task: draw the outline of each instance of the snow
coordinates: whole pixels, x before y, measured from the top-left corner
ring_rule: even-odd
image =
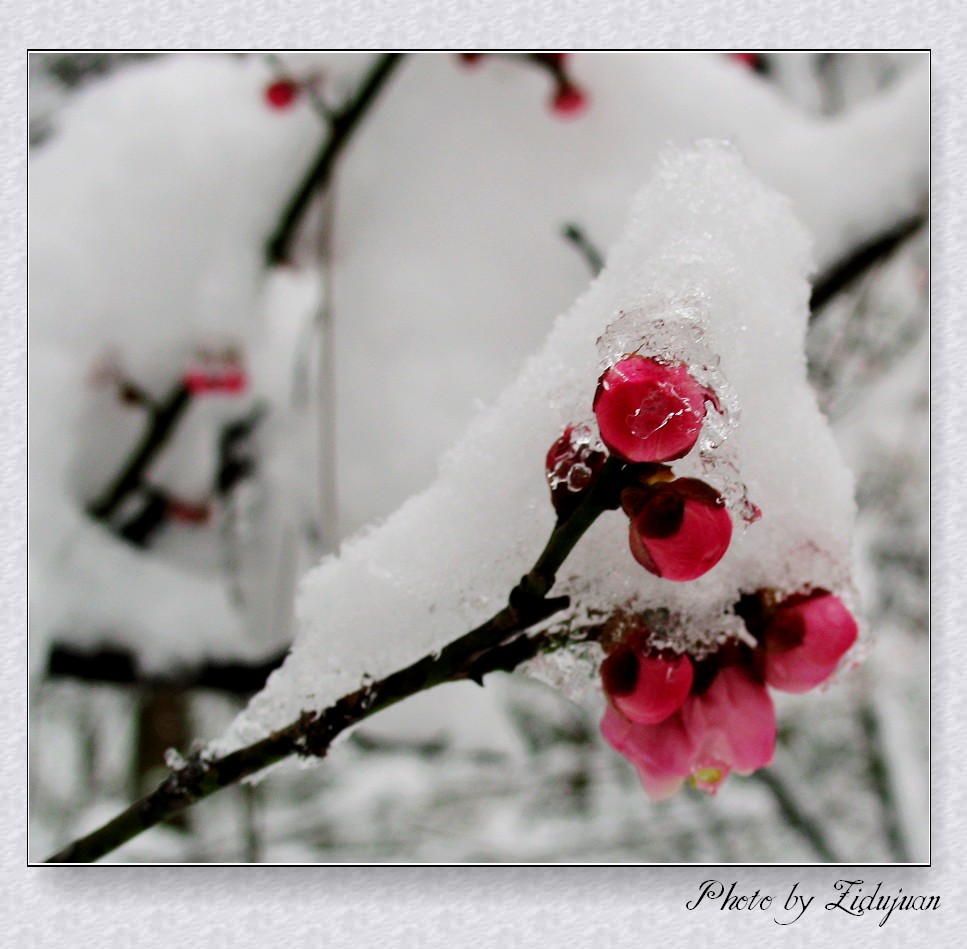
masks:
[[[145,61],[90,87],[53,112],[53,134],[31,161],[30,190],[32,582],[42,603],[33,614],[34,643],[42,655],[47,630],[91,644],[105,641],[134,647],[146,668],[165,669],[206,656],[267,654],[289,635],[281,605],[257,617],[238,618],[219,590],[220,553],[194,535],[166,535],[158,548],[163,570],[86,522],[78,507],[108,478],[140,429],[138,418],[86,384],[92,366],[112,353],[126,373],[154,395],[162,394],[199,345],[237,343],[248,353],[255,392],[274,409],[264,432],[267,461],[255,514],[261,519],[264,555],[248,573],[252,601],[284,600],[286,564],[305,562],[300,536],[307,521],[329,544],[389,513],[432,481],[438,457],[458,438],[479,402],[495,399],[586,281],[582,262],[556,233],[562,222],[576,219],[602,248],[614,242],[629,204],[662,143],[710,135],[735,140],[753,171],[788,194],[813,231],[820,266],[882,220],[884,193],[914,206],[924,181],[926,57],[907,56],[904,79],[869,102],[856,122],[806,116],[760,79],[717,55],[575,55],[574,77],[593,94],[593,107],[579,121],[562,123],[549,114],[547,77],[498,58],[466,71],[447,56],[410,57],[350,147],[337,178],[331,292],[334,330],[321,339],[310,327],[323,292],[313,267],[264,277],[261,245],[320,139],[321,121],[305,98],[283,113],[266,108],[261,95],[270,72],[259,57],[174,56]],[[209,477],[212,447],[219,421],[244,414],[248,403],[234,402],[213,419],[191,419],[159,460],[151,479],[177,493],[197,495]],[[294,75],[322,73],[321,92],[330,104],[350,90],[370,61],[369,55],[290,55],[283,58]],[[293,390],[293,370],[325,348],[334,367],[335,419],[318,419]],[[206,592],[192,609],[176,585],[189,568]],[[335,477],[319,465],[335,428]],[[186,632],[156,635],[172,620]],[[881,163],[886,138],[895,161]],[[855,153],[848,175],[834,174]],[[370,384],[376,362],[381,384]]]
[[[764,516],[735,540],[717,568],[695,582],[676,584],[645,575],[627,552],[627,526],[620,512],[603,516],[561,570],[555,590],[573,596],[566,623],[579,627],[621,607],[648,611],[662,637],[690,649],[712,647],[740,623],[731,610],[743,592],[825,587],[854,602],[849,579],[853,485],[807,383],[803,341],[808,311],[809,240],[784,199],[755,181],[731,147],[709,141],[692,150],[669,152],[633,206],[625,234],[610,252],[604,271],[577,303],[557,321],[546,343],[492,408],[479,413],[458,445],[444,458],[437,481],[372,532],[356,537],[302,581],[297,606],[299,633],[289,658],[231,731],[227,743],[245,742],[290,721],[304,708],[322,708],[369,676],[378,677],[434,651],[495,612],[538,554],[554,522],[541,469],[544,451],[568,424],[587,416],[600,367],[594,341],[617,319],[625,349],[631,313],[645,354],[686,360],[702,383],[726,377],[742,418],[721,449],[710,448],[674,467],[684,474],[701,474],[720,490],[737,475]],[[651,327],[667,342],[670,325],[680,348],[657,348]],[[380,366],[372,367],[372,383],[377,386]]]
[[[260,104],[266,69],[259,63],[186,56],[147,63],[125,73],[122,80],[92,86],[64,111],[54,137],[33,159],[30,180],[31,432],[31,547],[34,596],[32,647],[40,663],[50,633],[95,646],[106,642],[135,648],[142,669],[155,672],[211,658],[258,658],[277,649],[289,632],[270,625],[257,642],[243,633],[246,622],[258,624],[265,616],[242,617],[231,601],[214,540],[170,530],[159,554],[135,551],[83,516],[81,504],[101,491],[136,442],[146,422],[141,410],[121,406],[110,390],[91,383],[93,368],[111,363],[155,398],[163,397],[201,345],[240,343],[258,355],[252,372],[265,398],[281,391],[292,349],[275,342],[279,363],[269,365],[273,350],[263,345],[261,242],[318,134],[318,118],[305,109],[281,123]],[[204,500],[212,482],[218,435],[225,422],[245,416],[255,399],[212,397],[197,400],[173,443],[148,471],[148,481],[187,501]],[[229,155],[232,171],[211,188],[211,171]],[[291,292],[283,295],[290,313],[299,313]]]
[[[300,537],[308,520],[337,538],[387,516],[435,480],[439,457],[462,433],[480,401],[493,403],[587,282],[582,258],[558,236],[564,221],[576,221],[602,250],[618,239],[633,197],[667,141],[683,145],[705,135],[734,141],[754,175],[790,197],[795,215],[807,225],[819,269],[898,213],[919,209],[928,165],[926,54],[893,55],[899,79],[837,118],[802,111],[805,86],[778,89],[718,55],[574,55],[575,76],[592,94],[592,109],[577,122],[557,123],[547,110],[547,77],[499,60],[462,71],[447,55],[409,58],[345,155],[335,180],[333,255],[328,286],[309,240],[299,246],[298,267],[265,274],[260,247],[321,138],[321,122],[306,102],[276,114],[264,108],[261,97],[268,71],[257,57],[168,56],[133,66],[49,108],[51,136],[30,158],[31,667],[42,674],[48,634],[82,645],[127,644],[148,671],[168,672],[204,657],[260,658],[288,638],[292,582],[307,562]],[[148,554],[132,550],[85,519],[82,504],[102,487],[141,430],[140,414],[87,383],[93,365],[113,351],[131,377],[161,395],[199,345],[237,341],[245,349],[255,397],[270,404],[258,481],[238,500],[247,513],[240,563],[228,583],[216,530],[170,528]],[[657,859],[723,855],[690,829],[698,815],[684,805],[677,831],[648,851],[654,833],[631,774],[606,750],[595,792],[608,808],[610,793],[637,836],[626,841],[618,818],[569,824],[574,853]],[[445,718],[450,741],[477,749],[490,736],[494,747],[510,751],[512,735],[504,728],[497,689],[454,688],[410,712],[407,702],[366,724],[386,735],[435,736]],[[503,570],[502,584],[469,595],[445,631],[447,639],[496,606],[536,553],[529,531],[551,508],[541,493],[543,452],[559,430],[530,445],[527,489],[533,507],[516,510],[505,525],[507,547],[487,575]],[[244,415],[249,401],[205,405],[214,417],[185,426],[152,473],[155,483],[192,493],[208,471],[219,421]],[[891,381],[860,405],[853,391],[838,393],[837,411],[854,405],[841,446],[860,472],[860,490],[884,481],[889,447],[864,463],[864,430],[888,429],[901,404],[887,403]],[[397,624],[366,631],[353,618],[349,595],[331,618],[326,603],[313,614],[330,629],[351,630],[344,681],[373,647],[373,659],[386,666],[421,643],[399,643]],[[347,93],[371,60],[370,55],[287,55],[294,72],[324,72],[322,90],[331,103]],[[417,843],[431,808],[408,824],[394,854],[447,858],[507,852],[477,836],[475,843]],[[774,820],[757,838],[758,815],[736,833],[729,846],[753,860],[798,842]],[[307,405],[304,379],[324,350],[336,371],[333,417],[317,419]],[[845,770],[854,748],[839,705],[828,717],[839,744],[820,747]],[[823,708],[841,701],[843,688],[809,703],[811,730],[799,734],[808,754],[824,729]],[[531,774],[543,764],[530,757],[512,777],[484,776],[484,792],[514,786],[523,801]],[[451,537],[431,538],[442,565],[484,518],[473,511]],[[875,827],[844,834],[856,859],[886,852]],[[922,453],[900,500],[922,529]],[[884,572],[867,555],[864,592],[888,585],[894,595],[913,581]],[[319,471],[320,445],[334,424],[338,438],[336,500],[331,478]],[[350,747],[330,760],[334,783],[350,784],[361,764]],[[429,803],[458,769],[427,761]],[[861,526],[864,544],[895,532],[892,513],[873,512],[878,526]],[[393,813],[373,830],[366,853],[384,860]],[[500,483],[515,468],[478,446],[481,467]],[[333,850],[306,848],[315,860],[359,855],[335,832]],[[924,763],[907,748],[895,760],[910,775],[923,775]],[[832,797],[858,794],[853,774],[834,777]],[[316,314],[325,294],[331,298],[332,335],[322,332]],[[726,445],[744,454],[749,408]],[[347,835],[366,825],[369,812],[346,808]],[[467,764],[453,783],[481,785],[481,767]],[[516,854],[557,859],[552,843]],[[315,701],[332,692],[333,678],[311,684]],[[453,832],[475,822],[453,807]],[[392,614],[398,591],[374,592]],[[920,696],[923,684],[909,666],[908,692]],[[444,633],[439,602],[429,640]],[[595,374],[594,336],[581,340]],[[922,387],[923,363],[911,365],[908,378]],[[806,706],[790,709],[789,723],[802,722]],[[198,735],[218,734],[225,725],[199,726]],[[587,667],[575,664],[577,683],[587,683]],[[292,824],[313,820],[308,803]],[[310,776],[312,794],[320,790],[321,772]],[[764,518],[744,538],[770,529]],[[731,816],[742,791],[723,805]]]

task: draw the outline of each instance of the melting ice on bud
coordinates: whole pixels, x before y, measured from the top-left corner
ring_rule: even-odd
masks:
[[[603,373],[599,381],[593,405],[602,439],[607,447],[618,457],[630,462],[662,462],[680,458],[689,452],[697,441],[705,414],[706,393],[683,365],[666,365],[654,359],[632,354],[622,359]]]
[[[643,724],[654,724],[667,718],[683,704],[691,688],[694,675],[692,662],[687,655],[666,656],[661,654],[651,655],[640,645],[627,644],[621,646],[605,659],[600,670],[605,692],[617,709],[631,721]]]
[[[550,488],[553,506],[560,517],[566,517],[577,505],[590,487],[606,461],[606,454],[592,427],[586,424],[568,426],[560,437],[551,447],[546,457],[545,464],[546,477]]]
[[[768,684],[780,690],[795,693],[808,691],[826,680],[834,671],[845,653],[853,646],[858,634],[858,627],[855,619],[839,598],[825,591],[817,591],[811,594],[792,596],[778,606],[765,628],[763,637],[765,650],[765,677]]]
[[[711,570],[724,556],[732,536],[732,522],[720,493],[698,479],[682,478],[671,481],[625,489],[622,493],[622,506],[631,519],[629,531],[630,546],[634,558],[651,573],[668,580],[679,581],[694,580]]]

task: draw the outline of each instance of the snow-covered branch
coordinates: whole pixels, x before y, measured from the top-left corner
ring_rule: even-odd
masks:
[[[568,596],[548,598],[557,572],[577,542],[602,512],[617,507],[620,490],[628,465],[611,458],[580,505],[568,517],[559,521],[535,564],[508,596],[507,605],[484,623],[443,648],[378,681],[366,683],[320,712],[308,711],[264,739],[216,759],[196,752],[183,767],[177,769],[153,792],[101,828],[55,853],[48,862],[87,862],[96,860],[136,835],[212,794],[292,755],[324,757],[336,736],[369,716],[401,700],[442,683],[468,679],[480,682],[487,673],[499,670],[510,671],[552,643],[550,637],[520,635],[570,604]]]

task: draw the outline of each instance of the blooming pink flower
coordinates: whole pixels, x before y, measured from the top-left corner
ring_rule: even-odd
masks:
[[[828,678],[858,636],[857,622],[838,597],[821,589],[810,594],[792,596],[776,608],[765,628],[763,636],[765,677],[768,684],[783,691],[798,693],[810,690]]]
[[[632,554],[639,563],[656,576],[675,581],[687,581],[702,576],[719,562],[728,548],[732,533],[732,522],[721,495],[699,479],[681,478],[672,481],[625,489],[622,493],[622,506],[631,519],[629,537]]]
[[[667,658],[661,655],[649,655],[645,649],[628,644],[620,647],[603,661],[601,671],[605,691],[615,708],[630,721],[642,724],[655,724],[667,718],[682,706],[690,691],[694,676],[693,664],[687,655],[678,655]]]
[[[679,710],[657,724],[641,724],[631,721],[610,703],[600,726],[605,739],[635,766],[644,789],[652,800],[662,800],[675,795],[686,779],[707,793],[714,794],[732,771],[747,773],[770,764],[774,752],[776,728],[773,704],[765,686],[755,680],[742,665],[730,665],[720,669],[705,692],[689,696]]]
[[[606,456],[595,436],[593,429],[587,425],[570,425],[551,447],[546,457],[545,468],[553,505],[559,516],[566,516],[575,508],[591,485],[606,461]]]
[[[696,382],[684,365],[667,365],[639,355],[631,355],[623,358],[600,377],[593,405],[602,439],[611,452],[624,460],[634,462],[659,462],[677,459],[687,454],[696,443],[706,411],[704,402],[711,395]]]

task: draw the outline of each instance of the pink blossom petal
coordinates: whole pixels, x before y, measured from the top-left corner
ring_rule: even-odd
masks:
[[[707,691],[693,697],[683,706],[682,715],[686,727],[699,746],[694,762],[696,768],[725,766],[739,771],[753,771],[770,763],[774,753],[776,730],[774,707],[766,687],[757,681],[741,665],[721,668]]]
[[[705,414],[706,392],[682,365],[669,366],[645,357],[634,355],[625,357],[604,373],[600,378],[593,405],[602,440],[614,455],[632,462],[661,462],[683,457],[696,444]]]
[[[829,593],[822,592],[806,599],[792,598],[777,609],[765,630],[765,675],[767,683],[783,691],[798,693],[808,691],[827,679],[856,640],[858,633],[857,622],[839,598]]]
[[[684,778],[689,774],[697,747],[693,738],[685,728],[680,712],[676,712],[662,722],[652,725],[645,725],[631,722],[609,704],[601,723],[602,734],[611,745],[631,761],[637,768],[645,770],[655,778],[679,777]]]
[[[675,796],[681,788],[686,778],[682,777],[668,776],[663,777],[654,775],[644,767],[636,765],[636,770],[643,788],[650,800],[657,803]]]

